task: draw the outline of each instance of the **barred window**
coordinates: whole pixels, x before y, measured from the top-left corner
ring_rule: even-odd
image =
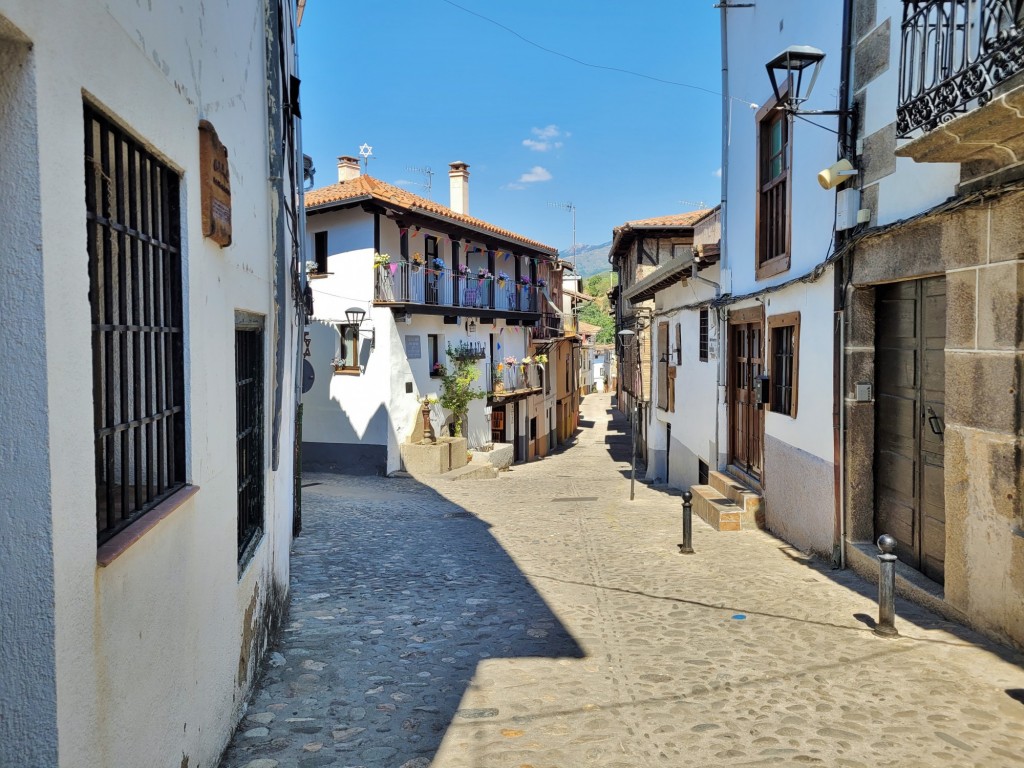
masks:
[[[263,330],[258,321],[241,317],[236,323],[235,337],[236,365],[236,436],[237,458],[237,540],[239,563],[246,561],[264,531],[264,373]]]
[[[708,308],[702,308],[699,312],[699,360],[705,362],[709,361],[709,312]]]
[[[180,233],[179,176],[122,129],[87,104],[84,109],[87,246],[89,272],[92,338],[97,530],[98,543],[105,542],[185,485],[185,429],[183,308]]]
[[[787,415],[795,418],[797,410],[797,387],[799,324],[799,312],[794,312],[768,318],[771,370],[770,411]]]

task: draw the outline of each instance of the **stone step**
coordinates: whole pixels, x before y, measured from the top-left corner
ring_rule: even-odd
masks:
[[[474,461],[458,469],[454,469],[444,475],[443,479],[452,481],[494,479],[498,477],[498,469],[493,465],[487,462],[480,462]]]
[[[725,472],[711,471],[709,475],[709,485],[730,501],[743,509],[745,513],[752,515],[755,520],[761,521],[763,515],[762,510],[762,499],[760,495],[749,488],[733,476]]]
[[[693,485],[690,489],[693,494],[693,512],[715,529],[721,531],[732,531],[758,529],[756,515],[744,509],[727,497],[722,495],[719,490],[710,485]]]

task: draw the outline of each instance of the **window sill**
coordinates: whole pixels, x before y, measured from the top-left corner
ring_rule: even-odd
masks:
[[[756,268],[755,279],[759,281],[769,278],[782,273],[790,269],[790,261],[789,254],[786,253],[763,262]]]
[[[324,272],[315,272],[313,273],[308,273],[307,276],[308,279],[321,279],[325,278],[329,276],[334,273]]]
[[[119,557],[154,527],[200,491],[199,486],[186,485],[145,514],[135,522],[97,548],[97,564],[101,567],[106,567]]]
[[[359,368],[334,368],[334,375],[339,375],[358,376],[361,372]]]

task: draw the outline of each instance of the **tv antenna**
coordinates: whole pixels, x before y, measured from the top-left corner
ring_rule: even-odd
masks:
[[[693,209],[701,210],[706,208],[707,206],[703,200],[698,202],[691,201],[687,200],[678,200],[679,203]]]
[[[426,183],[408,182],[414,185],[424,188],[428,199],[432,199],[431,195],[432,187],[432,178],[435,173],[428,165],[422,168],[409,166],[406,166],[406,170],[412,173],[417,173],[421,174],[426,178]]]
[[[549,206],[570,211],[572,215],[572,245],[571,252],[573,269],[575,269],[576,263],[576,206],[571,202],[566,202],[562,203],[556,202],[548,202]]]

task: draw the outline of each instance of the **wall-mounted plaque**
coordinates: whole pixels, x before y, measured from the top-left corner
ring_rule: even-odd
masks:
[[[421,336],[417,335],[404,335],[404,345],[407,359],[421,359]]]
[[[220,141],[212,124],[205,120],[201,120],[199,125],[200,143],[200,179],[203,234],[216,242],[222,247],[230,245],[232,241],[230,176],[227,149]]]

